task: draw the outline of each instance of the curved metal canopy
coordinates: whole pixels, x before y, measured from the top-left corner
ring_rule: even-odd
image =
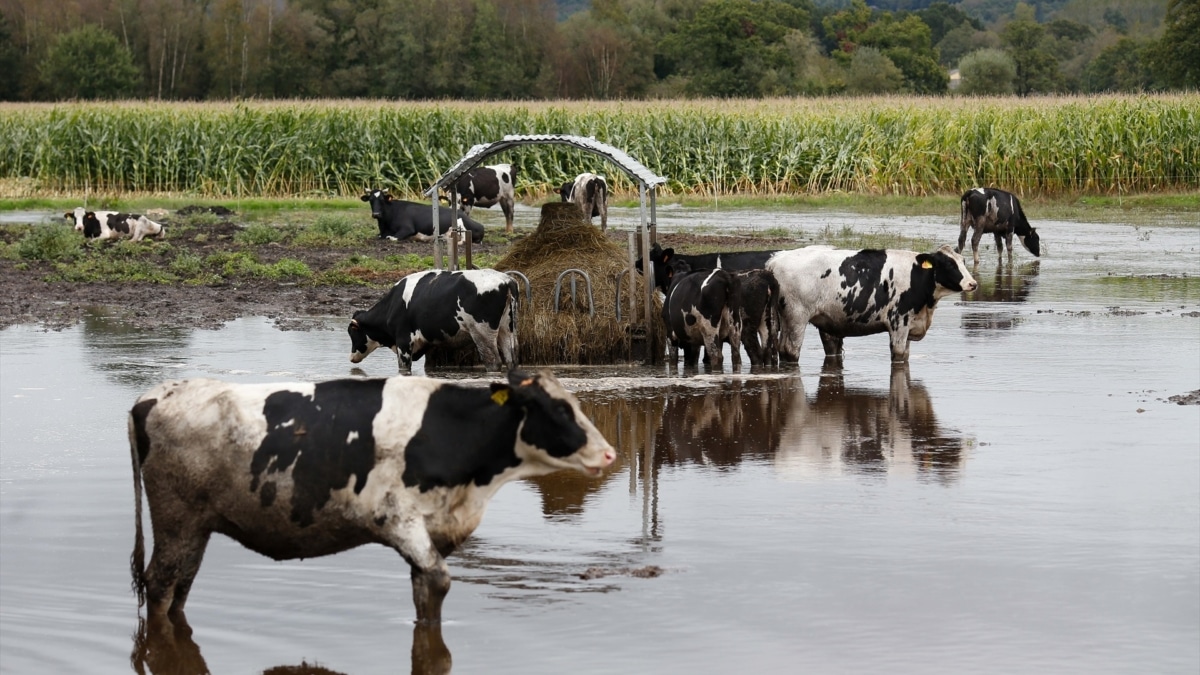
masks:
[[[622,150],[598,141],[591,137],[551,134],[539,134],[537,135],[506,135],[502,140],[473,146],[457,163],[424,192],[425,196],[432,197],[440,190],[456,182],[460,176],[481,163],[487,157],[514,147],[539,144],[556,144],[567,145],[602,156],[615,164],[634,181],[652,190],[658,186],[666,183],[666,178],[657,175]]]

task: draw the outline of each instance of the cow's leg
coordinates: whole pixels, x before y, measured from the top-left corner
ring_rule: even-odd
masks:
[[[825,354],[827,360],[841,360],[844,354],[843,343],[844,345],[844,337],[818,329],[820,337]]]
[[[1013,253],[1013,237],[1014,233],[1013,229],[1008,229],[1004,235],[1004,240],[1007,245],[1008,260],[1011,264]],[[997,237],[998,241],[999,237]]]
[[[732,365],[735,372],[740,370],[742,365],[741,348],[741,325],[740,316],[734,313],[730,312],[728,316],[729,321],[728,332],[728,337],[731,348],[731,353]],[[721,343],[718,342],[718,348]]]
[[[1005,245],[1005,234],[1001,232],[993,232],[994,240],[998,255],[998,259],[1002,259],[1004,255]],[[1010,260],[1011,258],[1011,249],[1010,251]]]
[[[154,549],[146,573],[146,592],[149,614],[159,618],[182,613],[192,584],[202,561],[210,532],[193,519],[183,523],[155,523],[152,511],[152,523],[154,534]],[[177,501],[165,507],[162,500],[154,500],[160,512],[185,513],[193,507]]]
[[[442,554],[438,552],[420,520],[392,516],[399,525],[383,531],[385,542],[402,556],[409,563],[414,605],[418,623],[440,623],[442,604],[452,584],[448,567]]]
[[[510,234],[514,232],[514,204],[513,200],[505,198],[500,199],[500,205],[505,217],[506,229],[506,233]]]
[[[781,314],[781,336],[779,351],[782,360],[786,360],[794,363],[798,361],[803,342],[805,331],[810,317],[808,312],[804,311],[798,302],[787,303]]]
[[[964,219],[960,228],[960,234],[957,247],[954,251],[961,254],[966,241],[967,233],[971,226],[970,222]]]
[[[752,331],[747,331],[742,342],[745,347],[750,363],[752,367],[765,364],[764,356],[762,352],[762,342],[760,339],[760,331],[757,329]]]
[[[501,360],[499,341],[499,330],[490,328],[486,323],[477,323],[467,329],[475,344],[480,361],[484,364],[487,371],[499,371]]]
[[[891,359],[893,363],[907,362],[909,358],[909,333],[907,328],[902,328],[893,332],[889,332],[891,352]]]
[[[978,266],[980,261],[979,254],[979,247],[984,231],[982,227],[976,227],[974,229],[971,241],[973,256],[974,266]]]

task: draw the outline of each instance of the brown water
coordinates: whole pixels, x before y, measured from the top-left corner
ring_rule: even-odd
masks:
[[[1056,223],[1039,225],[1048,253],[1038,262],[1020,250],[1014,265],[997,267],[989,246],[977,275],[983,288],[960,301],[943,300],[927,339],[913,345],[911,365],[893,371],[884,335],[849,339],[843,369],[823,370],[819,340],[807,341],[797,370],[668,376],[666,367],[558,368],[623,457],[601,480],[562,473],[502,488],[472,540],[449,561],[454,580],[440,636],[415,630],[406,565],[390,550],[373,546],[321,559],[277,563],[214,537],[188,604],[192,636],[141,635],[128,574],[134,508],[124,416],[134,397],[160,379],[206,375],[242,382],[393,374],[395,359],[377,354],[352,370],[343,317],[331,317],[326,331],[284,332],[259,319],[239,320],[218,331],[131,331],[101,315],[60,333],[20,325],[0,332],[0,667],[6,673],[194,672],[251,673],[315,663],[337,673],[433,672],[451,662],[458,673],[767,672],[1196,672],[1200,667],[1200,406],[1178,406],[1164,399],[1200,388],[1200,228]],[[890,226],[934,230],[945,223],[917,220]]]

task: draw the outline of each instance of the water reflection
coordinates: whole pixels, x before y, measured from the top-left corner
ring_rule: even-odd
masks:
[[[185,618],[181,616],[171,620],[139,617],[138,627],[133,637],[133,649],[130,656],[131,668],[140,675],[202,675],[210,672],[199,647],[192,637],[192,629]],[[452,657],[442,637],[441,626],[414,624],[411,657],[411,672],[415,675],[443,675],[452,671]],[[280,665],[263,670],[263,675],[343,675],[339,672],[314,664],[303,662],[297,665]]]
[[[148,387],[164,379],[170,379],[169,369],[184,366],[193,331],[183,328],[160,327],[152,331],[137,327],[114,316],[105,308],[92,308],[83,315],[82,330],[85,357],[91,366],[116,384]]]
[[[962,463],[968,442],[959,432],[941,427],[934,413],[932,399],[923,385],[912,382],[907,363],[892,367],[889,389],[883,390],[845,386],[841,368],[823,369],[815,397],[797,397],[795,406],[788,411],[776,463],[782,474],[803,477],[843,474],[929,477],[945,482],[955,480]]]
[[[842,368],[831,364],[823,368],[816,392],[807,396],[800,376],[735,379],[707,389],[684,386],[623,392],[619,400],[584,392],[580,397],[583,410],[620,452],[618,461],[626,463],[630,494],[643,496],[643,537],[645,542],[656,540],[660,524],[657,494],[658,474],[663,467],[692,465],[721,473],[749,461],[771,462],[784,476],[827,476],[844,474],[906,476],[947,481],[955,480],[971,441],[956,430],[945,428],[937,421],[932,397],[922,383],[912,381],[907,363],[893,367],[887,388],[846,387]],[[598,480],[570,472],[560,472],[531,480],[542,500],[543,514],[548,517],[573,517],[583,512],[590,497],[623,474],[615,469]]]
[[[1036,283],[1039,272],[1040,259],[1017,265],[1002,262],[997,264],[993,276],[979,271],[975,275],[979,285],[975,291],[962,294],[963,300],[974,302],[1025,303]],[[1019,313],[1002,309],[997,311],[966,311],[962,313],[961,324],[968,334],[976,337],[1014,329],[1021,321]]]

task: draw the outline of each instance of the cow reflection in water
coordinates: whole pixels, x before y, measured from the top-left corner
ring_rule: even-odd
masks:
[[[898,364],[892,368],[890,388],[886,391],[863,388],[846,388],[841,368],[829,367],[823,370],[816,394],[811,399],[800,395],[787,415],[775,463],[782,474],[803,477],[846,473],[929,476],[944,481],[954,480],[963,459],[966,440],[958,432],[940,427],[934,414],[932,400],[923,385],[911,381],[907,365]]]
[[[1040,260],[1036,260],[1015,266],[1011,263],[998,263],[992,276],[979,271],[975,276],[980,285],[975,291],[962,293],[962,299],[969,302],[1026,303],[1038,279]],[[1018,312],[1006,308],[1002,305],[990,311],[964,311],[961,318],[961,326],[970,336],[981,336],[1012,329],[1022,322]],[[968,307],[978,310],[980,306],[970,305]]]
[[[667,397],[655,440],[657,464],[681,464],[690,462],[717,467],[735,466],[747,458],[766,458],[773,454],[779,444],[783,414],[797,395],[794,388],[799,379],[781,378],[756,382],[733,382],[720,390],[701,395],[688,391],[674,392]]]
[[[192,638],[192,629],[181,615],[172,622],[151,616],[148,620],[139,618],[137,630],[133,638],[133,650],[130,656],[131,668],[140,675],[202,675],[210,672],[197,644]],[[451,655],[442,638],[440,624],[415,623],[413,631],[413,641],[411,657],[411,673],[423,675],[443,675],[451,672],[452,661]],[[263,671],[263,675],[343,675],[338,671],[302,661],[299,665],[276,666]]]

